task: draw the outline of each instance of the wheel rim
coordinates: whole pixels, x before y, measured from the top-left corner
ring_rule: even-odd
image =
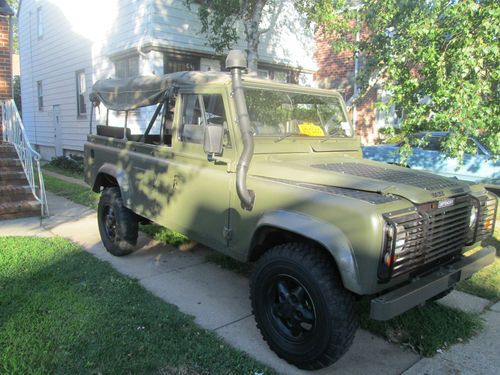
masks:
[[[116,219],[114,211],[112,207],[110,206],[106,206],[103,211],[103,217],[104,229],[107,237],[113,242],[115,242],[116,238]]]
[[[306,341],[313,336],[316,325],[316,313],[313,301],[309,293],[303,284],[290,275],[281,274],[274,277],[269,281],[266,305],[268,310],[268,317],[273,327],[280,335],[288,340],[299,343]]]

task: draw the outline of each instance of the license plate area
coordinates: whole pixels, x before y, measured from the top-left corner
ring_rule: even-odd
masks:
[[[461,277],[461,270],[459,270],[449,276],[448,279],[448,286],[451,287],[458,283],[460,281]]]

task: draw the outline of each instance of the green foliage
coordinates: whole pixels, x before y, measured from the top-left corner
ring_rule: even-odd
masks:
[[[190,8],[193,3],[198,4],[198,15],[202,25],[201,32],[207,37],[208,43],[217,53],[221,54],[227,50],[232,48],[239,40],[239,26],[243,25],[243,29],[245,36],[247,47],[249,70],[255,71],[257,68],[258,48],[260,36],[267,31],[260,28],[263,14],[265,7],[276,2],[273,0],[206,0],[202,1],[188,0],[184,0],[185,4]]]
[[[69,156],[62,156],[54,158],[48,163],[49,166],[54,167],[67,172],[72,175],[82,176],[84,171],[84,161],[83,157],[75,155],[71,155]]]
[[[206,34],[209,45],[213,47],[217,53],[222,53],[226,50],[231,48],[238,41],[237,22],[244,12],[243,5],[239,0],[208,0],[200,3],[198,9],[198,15],[202,25],[201,33]],[[195,0],[185,0],[189,7]]]
[[[164,302],[142,288],[138,282],[116,272],[108,263],[100,261],[74,244],[62,238],[0,237],[0,374],[161,374],[251,374],[258,373],[275,374],[272,370],[263,366],[244,353],[230,347],[213,333],[197,326],[192,318],[182,313],[174,306]]]
[[[361,1],[362,7],[358,10],[348,7],[350,2],[346,0],[300,0],[298,4],[331,40],[334,48],[361,52],[363,64],[359,83],[365,90],[378,80],[391,95],[386,107],[394,105],[405,114],[401,125],[404,135],[429,130],[451,131],[451,135],[443,144],[444,151],[451,156],[462,157],[468,150],[467,140],[470,135],[480,138],[496,156],[500,155],[500,107],[499,70],[500,50],[498,42],[500,31],[500,2],[493,0],[472,1],[424,0],[371,0]],[[355,42],[354,34],[362,25],[366,25],[367,29],[359,43]],[[409,148],[404,147],[402,153],[412,152]]]
[[[12,19],[13,25],[13,36],[12,45],[14,53],[19,53],[18,42],[18,30],[17,17],[14,16]],[[17,12],[19,8],[19,0],[7,0],[8,5],[15,11],[13,12]],[[20,109],[19,105],[17,109]],[[17,100],[16,103],[17,105]]]
[[[168,245],[177,246],[190,242],[189,238],[182,234],[160,226],[155,224],[148,224],[146,225],[141,225],[140,230],[156,240]]]
[[[14,76],[13,79],[13,83],[14,99],[16,106],[21,116],[22,116],[22,110],[21,91],[20,80],[20,76]]]

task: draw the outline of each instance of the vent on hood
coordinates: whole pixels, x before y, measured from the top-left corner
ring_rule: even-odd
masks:
[[[312,167],[328,170],[334,172],[343,173],[352,175],[362,177],[402,184],[408,185],[424,189],[429,191],[460,186],[459,182],[452,179],[442,177],[414,171],[396,170],[359,163],[328,163],[312,165]]]

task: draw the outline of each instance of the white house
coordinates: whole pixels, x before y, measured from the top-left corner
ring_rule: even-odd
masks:
[[[216,56],[203,35],[199,33],[201,26],[196,13],[195,6],[188,10],[183,0],[92,0],[80,1],[58,0],[21,0],[18,14],[21,69],[22,115],[31,142],[36,145],[45,159],[81,151],[89,129],[90,104],[88,98],[89,90],[95,81],[102,78],[123,78],[139,74],[161,74],[183,70],[220,70],[224,68],[224,56]],[[277,9],[268,15],[266,22],[271,29],[261,37],[259,53],[259,75],[272,79],[294,82],[311,83],[313,72],[317,69],[314,59],[314,34],[306,30],[306,20],[295,12],[292,0],[283,0]],[[139,112],[130,117],[130,127],[141,127],[143,113]],[[244,48],[244,41],[242,37],[240,48]]]

